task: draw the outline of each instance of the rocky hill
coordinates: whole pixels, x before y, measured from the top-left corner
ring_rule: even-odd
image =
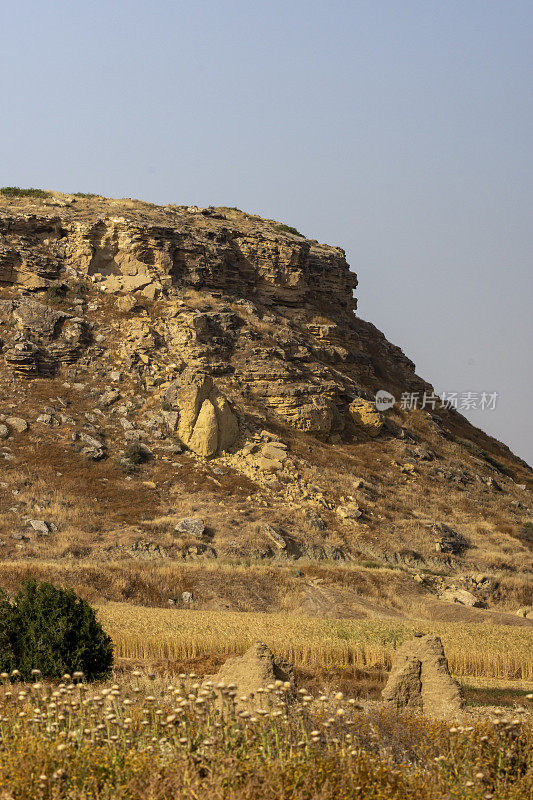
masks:
[[[139,598],[138,581],[160,582],[153,571],[190,565],[196,581],[185,599],[154,590],[154,603],[213,603],[229,607],[284,607],[283,590],[274,595],[264,572],[276,568],[298,584],[296,605],[312,613],[395,613],[420,603],[444,614],[450,600],[508,610],[532,604],[531,469],[502,444],[470,425],[458,412],[435,401],[424,408],[376,410],[375,392],[431,394],[433,388],[417,375],[413,363],[372,325],[355,315],[357,281],[340,249],[307,239],[290,227],[230,208],[160,207],[138,201],[44,193],[42,197],[0,196],[0,540],[0,581],[29,571],[84,570],[98,596],[115,596]],[[228,566],[241,564],[263,576],[244,600],[227,577]]]

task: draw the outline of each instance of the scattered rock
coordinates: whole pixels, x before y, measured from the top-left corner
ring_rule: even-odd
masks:
[[[287,548],[287,543],[285,539],[274,527],[267,523],[261,527],[261,533],[267,537],[276,547],[278,550],[282,551]]]
[[[107,453],[107,449],[105,443],[98,439],[82,431],[80,438],[85,445],[82,449],[81,452],[85,457],[96,461],[103,459]]]
[[[451,676],[441,640],[438,636],[422,635],[403,644],[394,654],[392,670],[382,696],[384,703],[399,710],[419,711],[430,717],[452,720],[460,714],[464,705],[458,685]]]
[[[19,417],[13,416],[8,416],[6,420],[7,425],[18,433],[22,433],[27,431],[29,427],[28,423],[23,419]]]
[[[458,603],[465,606],[472,607],[484,607],[484,603],[476,598],[471,592],[463,589],[447,589],[439,594],[439,599],[443,600],[447,602]]]
[[[100,406],[105,408],[109,407],[121,397],[120,393],[117,389],[112,389],[106,391],[100,398],[99,402]]]
[[[53,529],[51,524],[43,520],[33,519],[29,519],[28,523],[32,528],[35,531],[39,534],[44,535],[48,535]]]
[[[175,532],[184,535],[192,537],[192,538],[201,539],[206,530],[205,521],[200,518],[183,518],[175,527]]]
[[[443,523],[437,523],[432,526],[432,532],[440,537],[435,540],[435,548],[436,552],[448,553],[458,555],[462,553],[468,546],[468,542],[463,535],[453,529],[449,526]]]
[[[9,430],[7,426],[3,424],[0,424],[0,440],[3,440],[9,437]]]
[[[356,503],[349,503],[344,505],[338,506],[335,512],[341,519],[348,520],[356,520],[360,518],[363,513]]]

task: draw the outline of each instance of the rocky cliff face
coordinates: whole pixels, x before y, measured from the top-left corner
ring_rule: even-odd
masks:
[[[101,293],[118,299],[117,307],[130,315],[114,325],[120,334],[122,354],[116,358],[129,369],[138,367],[147,380],[176,377],[186,366],[215,375],[231,376],[231,381],[301,430],[326,435],[343,431],[348,403],[369,389],[424,386],[414,375],[412,363],[377,331],[354,317],[356,277],[349,269],[343,251],[282,231],[273,223],[230,210],[154,209],[150,216],[135,209],[127,215],[79,212],[79,203],[60,208],[40,207],[37,213],[3,213],[0,217],[0,283],[25,293],[2,308],[13,319],[12,336],[5,340],[5,360],[19,376],[51,376],[62,365],[76,361],[91,338],[85,319],[43,306],[43,300],[70,283],[89,280]],[[146,301],[159,301],[161,313],[151,324],[135,306]],[[181,298],[188,289],[203,293],[195,308]]]
[[[485,534],[503,564],[531,564],[529,544],[521,533],[529,512],[521,486],[530,480],[530,471],[503,446],[473,428],[454,410],[405,412],[397,404],[384,415],[375,410],[374,395],[379,388],[393,393],[432,390],[415,372],[413,363],[372,325],[355,316],[357,280],[340,249],[303,238],[285,226],[229,208],[203,209],[55,195],[48,199],[0,199],[0,381],[4,399],[0,424],[7,473],[16,484],[25,468],[33,493],[5,481],[5,491],[17,491],[17,503],[4,519],[5,530],[22,528],[21,539],[4,538],[5,553],[18,557],[69,550],[60,533],[67,530],[92,554],[94,541],[74,513],[48,522],[60,531],[45,542],[27,533],[23,520],[49,507],[49,500],[36,497],[35,483],[44,475],[73,505],[106,507],[95,526],[105,538],[99,557],[191,557],[346,558],[369,557],[422,567],[474,556],[478,564],[491,560],[480,555]],[[173,534],[174,515],[199,512],[209,533],[192,542]],[[469,544],[455,554],[435,547],[437,526],[459,522],[459,505],[463,516],[458,537]],[[142,514],[132,500],[133,484],[135,498],[144,497]],[[82,484],[68,487],[67,471]],[[172,491],[181,485],[179,511]],[[149,526],[160,520],[159,538]],[[8,419],[27,424],[20,432]]]

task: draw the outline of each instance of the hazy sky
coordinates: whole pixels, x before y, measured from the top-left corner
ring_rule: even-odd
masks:
[[[269,0],[195,0],[124,0],[0,1],[0,185],[32,186],[165,202],[234,206],[287,222],[313,238],[342,246],[359,278],[359,314],[374,323],[416,363],[418,373],[443,391],[499,392],[496,410],[468,414],[470,419],[533,463],[532,299],[533,205],[533,5],[530,0]]]

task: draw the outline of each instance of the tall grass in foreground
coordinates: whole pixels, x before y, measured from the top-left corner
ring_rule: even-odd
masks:
[[[533,785],[533,730],[530,713],[525,708],[516,708],[510,718],[498,713],[486,722],[461,727],[378,710],[364,714],[356,702],[336,693],[314,699],[303,691],[296,700],[288,685],[278,681],[249,697],[238,697],[235,685],[198,683],[195,675],[180,675],[172,686],[134,672],[129,682],[92,688],[75,681],[67,674],[59,685],[11,683],[6,675],[0,691],[0,796],[5,800],[134,800],[227,799],[306,800],[372,799],[377,800],[531,800]]]
[[[99,608],[98,616],[115,643],[115,655],[124,658],[179,661],[200,656],[241,654],[257,640],[264,641],[276,654],[286,657],[296,665],[305,667],[343,666],[354,665],[361,668],[390,668],[395,647],[416,630],[441,635],[452,673],[458,676],[465,676],[533,680],[533,628],[478,624],[420,622],[416,629],[409,625],[387,621],[329,620],[291,615],[216,611],[171,610],[131,606],[126,604],[111,603]]]

